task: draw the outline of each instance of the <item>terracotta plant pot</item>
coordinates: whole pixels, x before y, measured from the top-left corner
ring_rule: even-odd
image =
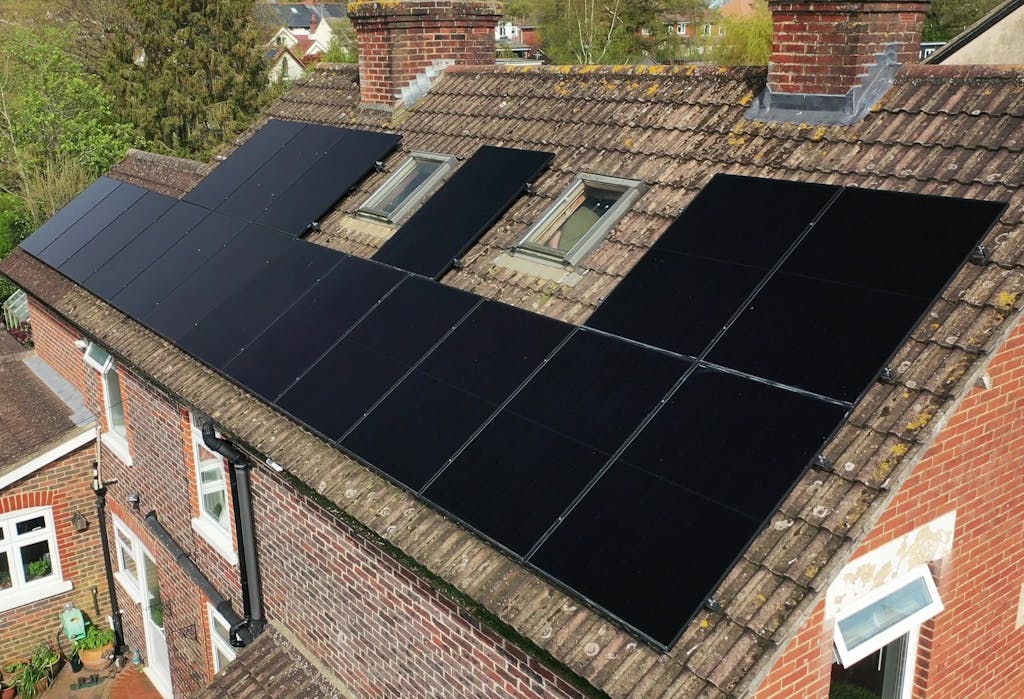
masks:
[[[15,696],[15,687],[4,687],[0,689],[0,699],[13,699]]]
[[[79,650],[78,654],[83,666],[87,670],[96,671],[105,669],[111,664],[112,660],[113,642],[99,648],[86,650]]]

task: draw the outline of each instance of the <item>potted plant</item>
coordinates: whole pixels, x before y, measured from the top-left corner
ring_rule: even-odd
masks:
[[[74,642],[74,650],[79,656],[84,668],[90,670],[103,670],[109,665],[113,658],[114,643],[115,637],[113,629],[99,627],[94,624],[90,624],[85,636]]]
[[[25,662],[14,662],[2,666],[2,674],[0,674],[0,699],[13,699],[16,693],[16,682],[19,675],[25,666]]]
[[[55,674],[60,657],[58,653],[49,646],[43,645],[36,648],[29,659],[8,664],[2,668],[4,676],[4,686],[12,691],[0,695],[4,699],[8,699],[15,694],[22,699],[33,699],[43,693],[48,687]]]

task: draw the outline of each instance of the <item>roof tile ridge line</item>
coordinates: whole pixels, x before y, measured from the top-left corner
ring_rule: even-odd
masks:
[[[556,354],[560,350],[580,331],[580,326],[574,326],[567,334],[521,382],[511,394],[501,403],[496,408],[480,426],[472,432],[452,455],[424,484],[415,494],[422,499],[426,491],[468,447],[497,417],[525,388],[528,383],[545,367]],[[525,561],[526,557],[513,554]]]
[[[407,371],[400,375],[388,389],[372,404],[364,412],[340,437],[329,443],[337,448],[341,448],[341,442],[355,430],[368,417],[370,413],[390,396],[405,379],[415,372],[446,339],[457,330],[468,317],[482,304],[486,301],[485,297],[476,295],[476,302],[436,341],[414,362],[410,366]],[[353,457],[357,458],[353,452]]]
[[[925,108],[911,109],[892,106],[894,107],[885,107],[879,111],[894,113],[920,114],[933,117],[942,115],[950,117],[965,116],[969,116],[973,117],[983,115],[989,116],[995,118],[1007,116],[1017,118],[1024,118],[1024,110],[1020,113],[1007,111],[1001,112],[993,112],[987,109],[965,110],[967,109],[952,110],[945,108],[931,109]]]

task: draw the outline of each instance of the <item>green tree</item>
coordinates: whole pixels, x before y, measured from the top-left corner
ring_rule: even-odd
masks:
[[[111,45],[107,74],[108,83],[117,87],[124,115],[129,118],[150,149],[191,157],[207,158],[214,148],[246,128],[272,94],[267,77],[268,67],[261,48],[252,0],[220,0],[213,2],[194,0],[125,0],[132,20]]]
[[[712,60],[721,65],[767,65],[771,53],[772,33],[772,17],[766,0],[756,0],[751,14],[723,19],[725,37],[715,45],[712,55]]]
[[[132,143],[130,128],[117,119],[111,97],[97,80],[86,72],[82,64],[64,49],[69,40],[67,33],[54,29],[17,27],[6,27],[0,40],[0,189],[21,199],[30,220],[37,224],[49,217],[87,184],[121,158]]]
[[[947,41],[959,34],[1000,3],[1001,0],[933,0],[925,19],[923,34],[923,41]]]

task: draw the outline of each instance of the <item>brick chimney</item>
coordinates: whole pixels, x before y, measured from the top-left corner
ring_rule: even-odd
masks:
[[[312,37],[317,31],[319,24],[319,18],[315,12],[311,12],[310,16],[310,20],[309,33]]]
[[[366,106],[394,108],[400,99],[409,105],[427,90],[432,79],[447,66],[454,64],[479,65],[494,64],[496,54],[494,33],[496,24],[501,15],[501,3],[491,0],[354,0],[347,5],[347,14],[355,29],[358,43],[361,102]]]
[[[813,123],[852,123],[860,118],[885,94],[900,64],[918,62],[922,28],[930,0],[768,0],[773,19],[773,41],[766,90],[759,101],[761,112],[775,110],[775,114],[747,115],[756,118]]]

